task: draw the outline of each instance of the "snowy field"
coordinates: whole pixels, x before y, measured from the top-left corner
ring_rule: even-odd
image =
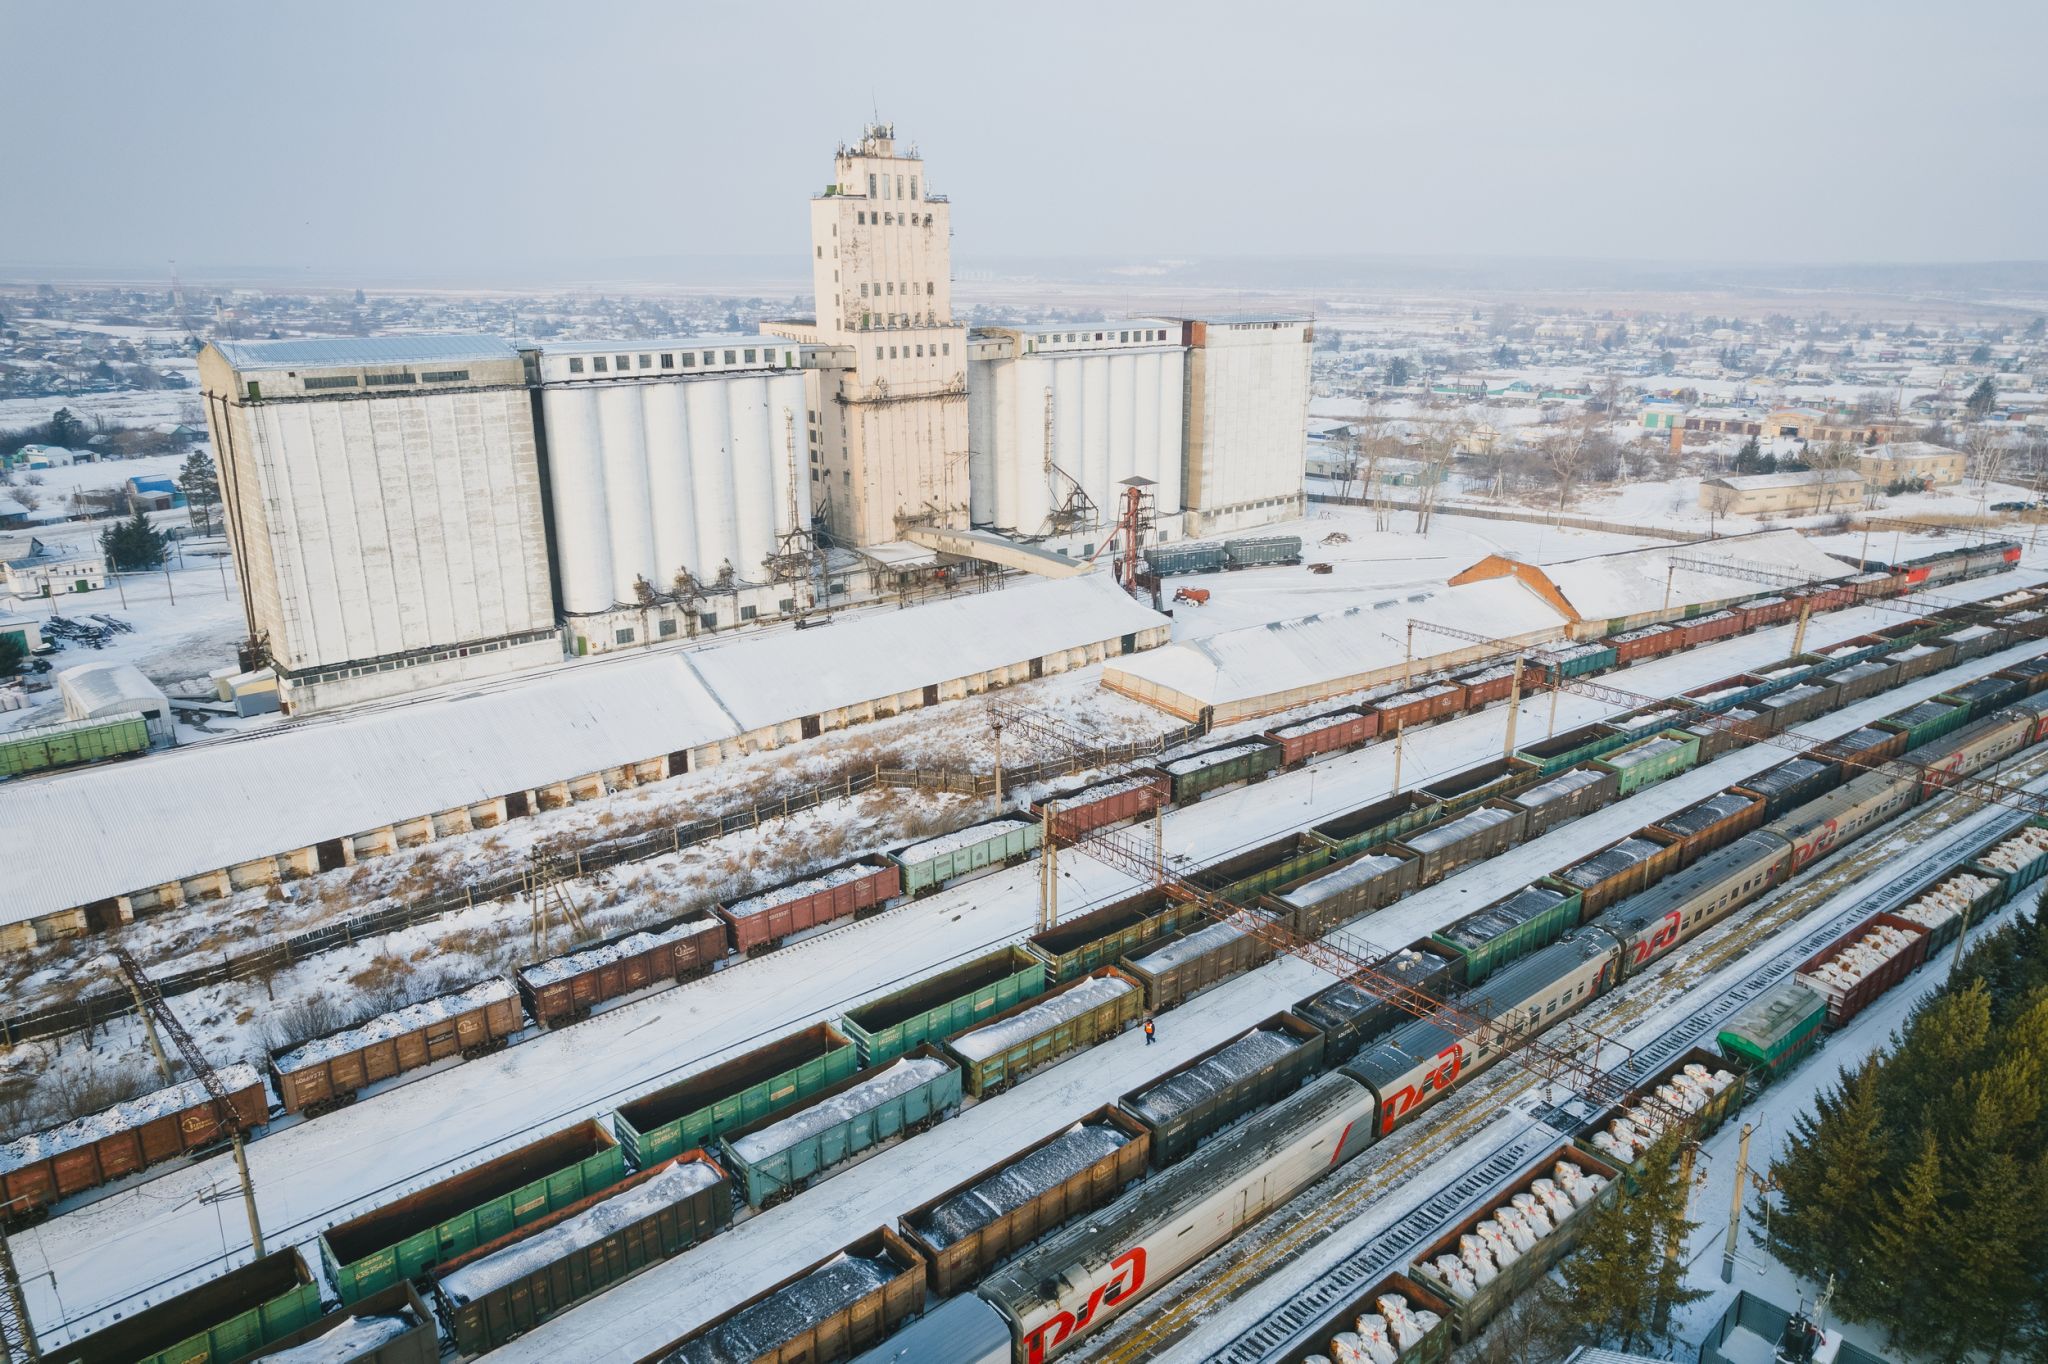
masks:
[[[653,995],[494,1057],[407,1079],[319,1121],[284,1126],[249,1149],[266,1225],[275,1244],[302,1241],[333,1222],[638,1093],[890,989],[903,980],[1027,934],[1036,916],[1037,868],[1028,865],[981,879],[680,989]],[[523,1357],[586,1357],[599,1339],[654,1347],[688,1325],[830,1251],[856,1226],[871,1226],[1245,1028],[1316,987],[1316,972],[1291,959],[1207,992],[1169,1016],[1152,1056],[1134,1034],[1113,1041],[947,1123],[943,1142],[892,1148],[834,1178],[832,1220],[815,1219],[805,1198],[748,1221],[716,1245],[639,1278],[533,1336]],[[23,1235],[17,1243],[39,1322],[90,1327],[119,1305],[159,1299],[241,1258],[235,1233],[208,1195],[233,1181],[226,1160],[169,1168]],[[1778,749],[1743,751],[1560,830],[1499,861],[1471,869],[1373,919],[1370,936],[1389,947],[1522,885],[1524,880],[1778,760]],[[1225,793],[1167,817],[1168,855],[1206,860],[1385,795],[1393,757],[1385,746],[1342,756],[1253,788]],[[1663,695],[1785,654],[1791,627],[1780,627],[1630,670],[1629,687]],[[1497,755],[1503,719],[1497,710],[1424,731],[1406,746],[1405,785]],[[1804,727],[1807,737],[1830,737],[1957,682],[1954,674],[1924,680]],[[1130,889],[1128,879],[1080,857],[1062,862],[1065,911]],[[1816,644],[1851,636],[1892,617],[1868,609],[1822,618]],[[1597,701],[1560,697],[1557,725],[1580,724],[1606,709]],[[1525,704],[1524,734],[1545,722],[1549,697]],[[1977,595],[2008,590],[2027,574],[1967,585]],[[1972,677],[2025,654],[2017,651],[1970,663]],[[679,1308],[673,1289],[681,1282],[694,1289]]]

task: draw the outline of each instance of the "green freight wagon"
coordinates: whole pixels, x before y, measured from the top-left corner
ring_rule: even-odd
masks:
[[[1328,843],[1333,850],[1335,858],[1345,858],[1399,838],[1445,816],[1442,803],[1410,794],[1392,796],[1311,827],[1310,834]]]
[[[1280,769],[1284,751],[1280,744],[1264,738],[1254,738],[1203,751],[1162,765],[1172,783],[1173,799],[1175,804],[1188,804],[1211,792],[1242,782],[1261,780]]]
[[[324,1231],[318,1241],[322,1262],[343,1302],[350,1303],[397,1283],[421,1277],[431,1267],[456,1258],[622,1180],[626,1174],[623,1148],[610,1132],[595,1120],[587,1120]]]
[[[1297,831],[1248,851],[1202,865],[1188,876],[1195,885],[1235,904],[1249,904],[1263,894],[1289,882],[1314,873],[1332,860],[1330,844],[1303,831]]]
[[[151,745],[145,717],[137,712],[105,718],[69,721],[23,729],[0,736],[0,777],[13,777],[143,752]]]
[[[1447,815],[1456,815],[1495,798],[1509,798],[1515,792],[1538,783],[1544,775],[1531,765],[1514,758],[1501,758],[1427,781],[1416,789],[1425,800],[1441,803]]]
[[[721,1139],[725,1166],[751,1206],[768,1207],[809,1186],[838,1164],[897,1135],[921,1132],[960,1106],[963,1074],[952,1059],[926,1043],[910,1052],[819,1090],[789,1109],[725,1133]]]
[[[1618,665],[1618,652],[1611,644],[1590,642],[1538,649],[1537,656],[1545,669],[1554,676],[1577,677],[1599,672]]]
[[[1601,724],[1589,724],[1517,749],[1514,757],[1536,768],[1540,775],[1547,776],[1599,757],[1628,743],[1632,735]]]
[[[1011,946],[921,981],[848,1011],[841,1020],[842,1031],[857,1044],[862,1066],[871,1066],[905,1053],[924,1041],[938,1041],[1041,993],[1046,987],[1046,962],[1023,948]]]
[[[1746,1006],[1718,1032],[1717,1043],[1723,1055],[1749,1068],[1752,1076],[1762,1083],[1776,1078],[1818,1044],[1827,1016],[1827,1000],[1823,995],[1795,977],[1780,982]]]
[[[620,1106],[612,1119],[619,1139],[636,1167],[642,1170],[696,1148],[709,1149],[719,1134],[778,1111],[848,1077],[859,1069],[857,1046],[829,1025],[820,1023],[763,1046],[734,1059]]]
[[[1906,751],[1910,752],[1961,727],[1970,720],[1968,705],[1936,698],[1916,704],[1876,722],[1877,727],[1904,731],[1907,736]]]
[[[1302,560],[1302,539],[1294,536],[1280,536],[1225,540],[1224,547],[1227,568],[1232,569],[1254,566],[1297,564]]]
[[[1049,984],[1058,985],[1118,961],[1151,942],[1161,939],[1196,921],[1207,922],[1208,916],[1199,908],[1155,888],[1068,919],[1028,939],[1024,947],[1044,961]]]
[[[946,1047],[963,1066],[962,1081],[967,1093],[980,1097],[1007,1088],[1035,1068],[1119,1034],[1145,1013],[1145,995],[1137,981],[1115,967],[1105,967],[1011,1008],[948,1040]]]
[[[2002,905],[2015,899],[2022,891],[2038,882],[2048,870],[2048,818],[2037,817],[1979,854],[1964,870],[1974,874],[1999,880],[2005,888],[1997,903]]]
[[[265,1344],[265,1361],[294,1348],[320,1341],[320,1348],[329,1352],[316,1357],[322,1360],[343,1358],[344,1349],[349,1364],[439,1364],[441,1349],[438,1325],[432,1310],[409,1282],[402,1282],[351,1304],[344,1304],[311,1323]],[[392,1323],[393,1332],[375,1345],[360,1345],[359,1323],[370,1318],[382,1318]]]
[[[2024,685],[2014,680],[1998,677],[1994,675],[1969,682],[1938,698],[1942,701],[1967,706],[1969,720],[1975,721],[2024,697]]]
[[[1594,762],[1593,766],[1613,771],[1617,777],[1617,795],[1624,798],[1652,784],[1684,773],[1696,765],[1699,749],[1699,737],[1680,730],[1667,730],[1623,747]]]
[[[1580,920],[1583,893],[1543,883],[1532,884],[1447,926],[1431,936],[1430,942],[1455,955],[1462,963],[1462,980],[1467,985],[1477,985],[1495,971],[1559,939]]]
[[[1026,816],[1008,815],[898,849],[889,855],[902,868],[902,893],[915,897],[930,894],[953,881],[973,873],[1023,860],[1037,850],[1042,838],[1042,822]]]
[[[481,1355],[643,1268],[679,1254],[729,1226],[733,1211],[732,1184],[725,1172],[698,1150],[628,1179],[434,1270],[432,1288],[460,1355]]]
[[[44,1364],[231,1364],[323,1317],[320,1291],[298,1250],[288,1249],[267,1256],[66,1345],[43,1349]]]
[[[1149,572],[1156,577],[1222,571],[1226,566],[1228,557],[1224,545],[1204,542],[1183,542],[1176,544],[1151,546],[1145,549],[1143,555]]]

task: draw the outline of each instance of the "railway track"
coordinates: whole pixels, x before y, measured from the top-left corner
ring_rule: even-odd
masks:
[[[1895,908],[1929,887],[1953,866],[1962,848],[1992,842],[2026,821],[2025,812],[1999,808],[1983,819],[1982,803],[1953,793],[1877,841],[1764,904],[1763,911],[1702,945],[1704,950],[1645,980],[1651,991],[1621,993],[1594,1021],[1607,1036],[1682,998],[1784,928],[1807,916],[1893,858],[1899,836],[1934,823],[1946,834],[1879,890],[1804,932],[1756,968],[1612,1069],[1633,1082],[1645,1081],[1703,1039],[1829,942],[1871,914]],[[1299,1256],[1381,1201],[1410,1174],[1494,1121],[1536,1087],[1540,1077],[1517,1068],[1500,1074],[1417,1130],[1419,1141],[1334,1190],[1320,1184],[1274,1216],[1275,1233],[1247,1238],[1222,1253],[1231,1261],[1223,1272],[1197,1279],[1200,1289],[1126,1321],[1106,1339],[1095,1357],[1109,1362],[1152,1356],[1193,1332],[1201,1320],[1255,1286],[1274,1258]],[[1345,1257],[1221,1349],[1204,1356],[1205,1364],[1253,1364],[1300,1343],[1301,1332],[1365,1285],[1406,1265],[1406,1256],[1436,1231],[1479,1203],[1515,1172],[1595,1115],[1592,1106],[1575,1099],[1536,1107],[1530,1122],[1437,1188],[1358,1251]],[[2014,785],[2048,786],[2048,753],[2006,765],[2002,770]]]

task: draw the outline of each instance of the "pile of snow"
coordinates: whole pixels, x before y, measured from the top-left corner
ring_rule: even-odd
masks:
[[[362,1317],[349,1316],[329,1331],[296,1346],[263,1356],[264,1364],[347,1364],[362,1359],[414,1329],[417,1324],[408,1311],[397,1314]]]
[[[867,863],[855,863],[765,891],[724,907],[727,914],[740,918],[749,917],[839,886],[849,884],[880,873],[881,869]]]
[[[719,1182],[717,1171],[708,1163],[694,1160],[669,1166],[651,1178],[591,1206],[545,1229],[470,1263],[441,1278],[441,1287],[454,1302],[464,1303],[514,1283],[695,1195]]]
[[[977,1062],[1009,1050],[1132,992],[1135,988],[1129,981],[1111,976],[1089,978],[1016,1013],[967,1032],[951,1040],[949,1046],[960,1055]]]
[[[1153,975],[1161,974],[1211,951],[1221,950],[1243,934],[1228,923],[1216,923],[1169,942],[1132,959],[1133,965]]]
[[[895,854],[899,861],[908,864],[926,862],[986,842],[1005,837],[1017,829],[1031,826],[1034,822],[1026,817],[1006,816],[908,846]]]
[[[653,951],[662,946],[693,936],[703,928],[704,921],[699,919],[682,923],[661,931],[633,933],[612,943],[573,953],[522,968],[518,974],[533,988],[540,989],[560,981],[600,969],[605,966]]]
[[[1135,1096],[1129,1105],[1136,1114],[1154,1124],[1165,1124],[1288,1056],[1301,1045],[1298,1039],[1283,1031],[1255,1029],[1199,1063],[1168,1077]]]
[[[17,1170],[177,1113],[209,1102],[209,1093],[202,1080],[194,1079],[115,1105],[101,1113],[72,1120],[58,1127],[19,1138],[0,1147],[0,1173]],[[261,1074],[252,1064],[239,1063],[219,1068],[216,1073],[230,1095],[262,1084]]]
[[[1530,788],[1511,797],[1514,802],[1526,808],[1537,808],[1567,797],[1574,792],[1597,783],[1602,779],[1602,774],[1596,771],[1574,768],[1566,771],[1536,786]]]
[[[1915,940],[1913,934],[1889,925],[1879,925],[1855,942],[1846,946],[1833,957],[1799,974],[1832,995],[1845,993],[1882,967],[1885,963],[1910,949]]]
[[[1403,859],[1385,854],[1365,854],[1333,871],[1317,877],[1279,897],[1282,902],[1297,907],[1313,906],[1374,880],[1403,865]]]
[[[1979,858],[1981,864],[1993,870],[2009,874],[2019,872],[2048,854],[2048,828],[2028,827],[1997,845]]]
[[[1592,1144],[1605,1154],[1622,1163],[1631,1164],[1654,1144],[1667,1128],[1667,1117],[1671,1112],[1696,1113],[1705,1109],[1713,1098],[1737,1082],[1735,1074],[1725,1069],[1710,1070],[1699,1063],[1688,1063],[1650,1091],[1665,1107],[1654,1107],[1637,1100],[1624,1105],[1621,1113],[1591,1137]]]
[[[272,1063],[280,1073],[288,1074],[315,1066],[379,1042],[419,1031],[433,1023],[485,1008],[515,995],[513,984],[503,979],[493,979],[471,987],[385,1013],[362,1024],[303,1044],[276,1057]]]
[[[1275,738],[1291,739],[1356,722],[1362,718],[1358,713],[1341,713],[1284,727],[1272,732]]]
[[[826,1098],[803,1108],[771,1124],[727,1143],[730,1152],[751,1165],[796,1146],[936,1079],[949,1069],[945,1062],[931,1057],[904,1057],[885,1070]]]
[[[1076,1124],[1054,1141],[1011,1163],[964,1191],[940,1202],[919,1224],[918,1231],[934,1245],[944,1249],[1042,1195],[1128,1144],[1130,1135],[1109,1124]]]
[[[1513,818],[1515,811],[1482,806],[1467,813],[1457,819],[1403,838],[1405,845],[1418,852],[1437,851],[1478,835],[1497,824]]]
[[[1633,836],[1565,870],[1559,877],[1580,888],[1590,888],[1625,871],[1661,851],[1662,846],[1640,837]]]
[[[1897,912],[1900,917],[1932,931],[1957,918],[1978,898],[1996,889],[2000,883],[1990,878],[1961,873],[1949,878]]]
[[[674,1357],[682,1364],[750,1364],[763,1357],[776,1357],[778,1348],[887,1285],[899,1272],[887,1259],[852,1256],[841,1253],[814,1271],[684,1344]]]
[[[1174,775],[1184,775],[1227,763],[1241,756],[1262,750],[1267,746],[1260,742],[1246,742],[1208,751],[1167,764],[1164,770]]]
[[[1619,769],[1628,768],[1683,747],[1682,741],[1667,737],[1659,736],[1606,758],[1608,765]]]
[[[1516,1195],[1497,1207],[1470,1232],[1460,1235],[1457,1254],[1442,1253],[1429,1263],[1452,1293],[1461,1298],[1471,1298],[1479,1288],[1494,1281],[1502,1270],[1567,1221],[1578,1210],[1589,1206],[1608,1183],[1604,1177],[1581,1170],[1577,1165],[1561,1160],[1553,1168],[1552,1177],[1535,1179],[1529,1193]]]
[[[1376,1313],[1362,1314],[1355,1322],[1353,1331],[1340,1333],[1331,1340],[1329,1356],[1310,1355],[1304,1364],[1396,1364],[1401,1355],[1415,1348],[1442,1321],[1438,1314],[1421,1307],[1411,1308],[1404,1295],[1386,1292],[1375,1299]]]

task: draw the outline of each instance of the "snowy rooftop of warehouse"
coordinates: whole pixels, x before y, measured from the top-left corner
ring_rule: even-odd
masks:
[[[484,335],[405,335],[369,338],[300,338],[276,341],[217,341],[211,344],[237,370],[246,371],[302,367],[315,368],[397,363],[474,360],[517,361],[519,352],[508,342]]]
[[[1657,546],[1542,565],[1539,570],[1585,620],[1609,619],[1664,609],[1669,583],[1669,604],[1672,608],[1757,596],[1774,586],[1677,564],[1673,560],[1710,561],[1801,582],[1833,580],[1848,576],[1848,566],[1828,555],[1796,531],[1784,530],[1729,537],[1688,545]]]
[[[702,650],[690,656],[699,675],[746,730],[903,693],[1037,657],[1162,626],[1166,619],[1130,598],[1104,573],[1068,579],[1023,581],[996,593],[969,594],[909,610],[881,612],[838,622],[830,630],[781,633]]]
[[[1213,704],[1242,700],[1402,666],[1406,657],[1408,620],[1453,621],[1462,629],[1501,639],[1561,634],[1565,619],[1532,591],[1513,579],[1497,579],[1392,598],[1388,601],[1228,631],[1115,661],[1106,669]],[[1415,672],[1444,665],[1431,660],[1474,649],[1468,642],[1419,629],[1415,634]]]
[[[761,727],[1151,628],[1164,622],[1099,575],[1067,580],[1035,580],[995,593],[841,618],[831,629],[758,636],[699,651],[673,650],[599,660],[468,688],[458,693],[284,724],[259,734],[194,744],[144,760],[0,784],[0,863],[13,872],[11,893],[0,900],[0,923],[16,922],[632,762],[730,739]]]

